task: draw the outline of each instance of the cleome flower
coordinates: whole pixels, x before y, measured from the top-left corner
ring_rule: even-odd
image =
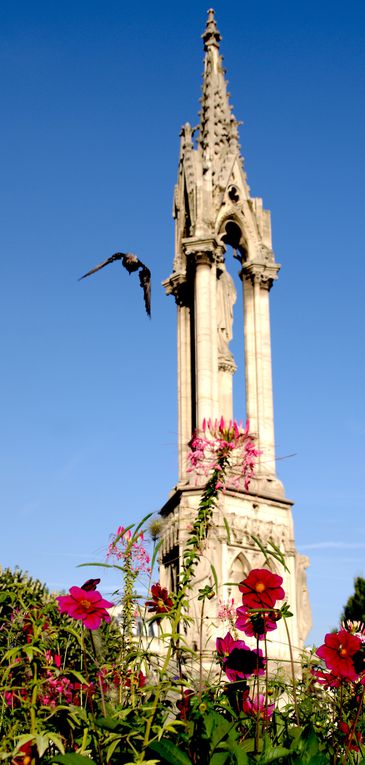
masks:
[[[148,607],[148,613],[154,613],[160,616],[160,618],[171,610],[173,606],[173,601],[168,592],[166,588],[162,588],[160,584],[158,583],[151,586],[151,592],[152,600],[146,601],[145,606]]]
[[[251,570],[247,578],[240,583],[239,589],[242,594],[242,602],[245,607],[251,609],[265,609],[272,610],[277,600],[283,600],[285,597],[285,593],[281,585],[283,581],[282,577],[276,574],[273,574],[270,570],[262,568],[263,569],[255,569]]]
[[[86,628],[93,630],[99,628],[101,621],[111,622],[111,618],[106,609],[113,607],[113,603],[103,599],[101,593],[96,590],[85,590],[76,586],[70,587],[69,595],[56,597],[61,613],[66,613],[73,619],[81,620]]]
[[[222,416],[219,420],[203,419],[202,429],[195,431],[189,445],[191,450],[188,456],[188,471],[194,471],[198,474],[207,476],[218,467],[217,462],[218,455],[229,457],[230,473],[233,479],[232,483],[237,486],[243,479],[244,489],[248,490],[250,481],[254,473],[256,459],[261,452],[255,448],[253,438],[249,431],[249,422],[243,430],[242,423],[238,424],[236,420],[227,422]],[[216,489],[223,489],[224,485],[222,481],[217,481]]]
[[[354,655],[359,652],[361,645],[361,640],[356,636],[351,634],[345,630],[341,630],[336,633],[329,633],[325,635],[325,643],[317,649],[316,653],[325,663],[327,668],[331,670],[333,675],[348,680],[354,681],[358,680],[358,673],[355,669],[354,662]]]

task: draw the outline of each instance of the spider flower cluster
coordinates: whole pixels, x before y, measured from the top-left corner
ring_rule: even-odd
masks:
[[[144,546],[144,535],[142,531],[137,535],[132,535],[130,529],[126,529],[122,526],[118,526],[117,533],[113,535],[108,547],[107,558],[113,557],[119,560],[125,560],[127,557],[131,563],[135,574],[144,573],[151,574],[150,558]]]
[[[193,471],[200,475],[208,476],[213,470],[220,470],[219,457],[223,456],[229,459],[230,479],[237,488],[242,481],[246,491],[248,490],[251,478],[253,477],[256,459],[261,452],[255,447],[253,437],[249,432],[249,424],[247,420],[245,428],[235,420],[227,422],[222,416],[219,420],[203,419],[202,430],[196,430],[189,444],[190,450],[188,457],[188,471]],[[223,483],[218,481],[216,488],[223,488]]]

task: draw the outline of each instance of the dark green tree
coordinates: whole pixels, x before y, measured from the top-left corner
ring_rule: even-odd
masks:
[[[361,577],[357,577],[354,581],[354,594],[350,596],[344,607],[341,617],[342,620],[348,620],[365,622],[365,579]]]

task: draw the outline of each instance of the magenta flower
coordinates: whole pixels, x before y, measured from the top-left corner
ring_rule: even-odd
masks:
[[[245,691],[243,699],[242,708],[245,713],[256,718],[258,714],[262,719],[267,720],[271,717],[273,713],[275,708],[275,704],[265,704],[265,695],[260,694],[252,699],[248,696],[249,691]]]
[[[267,632],[277,629],[277,623],[272,617],[272,612],[253,612],[249,610],[244,606],[241,606],[236,609],[237,619],[234,626],[239,630],[244,632],[247,636],[256,638],[260,640],[264,639]]]
[[[106,609],[111,608],[114,604],[104,599],[100,593],[96,590],[87,591],[77,586],[70,587],[70,595],[60,596],[56,597],[61,613],[66,613],[73,619],[81,620],[86,628],[93,630],[99,628],[101,621],[111,622],[111,618]]]
[[[265,661],[261,649],[257,650],[252,650],[244,644],[244,647],[234,647],[222,666],[229,680],[235,682],[249,678],[252,675],[263,675],[265,671]],[[235,641],[241,643],[244,641]]]
[[[229,631],[224,638],[217,637],[216,642],[216,649],[219,657],[224,661],[227,659],[231,652],[235,648],[247,648],[247,647],[244,641],[236,641],[232,636]]]
[[[229,680],[233,682],[245,679],[253,675],[260,675],[264,674],[265,663],[263,656],[262,651],[253,651],[241,640],[235,640],[229,631],[224,638],[217,638],[216,643],[216,647],[218,655],[221,660],[223,668]]]

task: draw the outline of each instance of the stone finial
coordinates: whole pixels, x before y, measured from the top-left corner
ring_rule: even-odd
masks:
[[[219,43],[222,38],[217,27],[214,15],[214,10],[209,8],[207,22],[205,30],[202,36],[204,43],[205,50],[207,50],[208,46],[213,45],[219,48]]]

